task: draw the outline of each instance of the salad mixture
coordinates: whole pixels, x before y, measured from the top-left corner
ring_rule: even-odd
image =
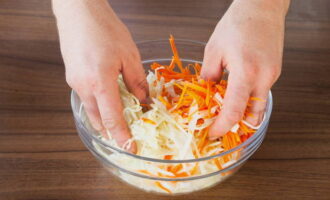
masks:
[[[233,148],[240,144],[253,135],[258,127],[254,127],[243,119],[239,122],[225,135],[216,140],[208,140],[209,128],[223,107],[223,100],[228,82],[224,80],[217,82],[200,79],[201,65],[198,63],[191,63],[184,67],[178,53],[172,35],[169,40],[173,53],[172,61],[168,65],[153,63],[147,77],[152,104],[141,104],[137,98],[128,91],[121,77],[118,79],[125,117],[133,137],[121,148],[128,149],[133,141],[137,144],[137,155],[151,158],[169,160],[180,160],[195,159],[215,155]],[[110,151],[94,142],[94,146],[101,155],[113,163],[130,171],[151,177],[180,178],[203,175],[218,171],[236,162],[240,156],[238,151],[219,157],[199,162],[185,163],[159,163],[146,161],[118,153]],[[210,186],[220,181],[231,173],[225,173],[194,181],[160,181],[147,179],[120,172],[120,176],[129,183],[147,190],[168,193],[179,193],[197,190]],[[100,138],[111,145],[117,146],[110,133]],[[252,96],[249,101],[264,101]],[[252,115],[246,111],[245,116]]]

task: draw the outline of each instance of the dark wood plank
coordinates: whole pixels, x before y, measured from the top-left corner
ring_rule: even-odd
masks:
[[[26,200],[31,199],[162,199],[329,199],[330,195],[330,36],[330,2],[326,0],[303,1],[293,0],[287,17],[283,69],[282,75],[273,89],[274,101],[274,109],[268,133],[264,143],[238,174],[222,184],[207,191],[195,193],[194,195],[169,198],[145,193],[130,187],[116,179],[103,169],[82,144],[75,131],[69,101],[70,89],[65,83],[63,63],[61,58],[55,21],[52,14],[49,0],[0,0],[0,199]],[[127,25],[136,41],[165,38],[171,33],[178,38],[186,38],[206,42],[216,24],[230,4],[231,0],[219,1],[215,0],[199,1],[189,0],[173,1],[147,0],[133,1],[110,0],[113,8]]]
[[[87,152],[66,152],[62,153],[35,153],[1,154],[0,173],[2,177],[0,181],[1,194],[9,199],[39,199],[143,199],[147,198],[158,199],[169,199],[168,197],[152,195],[130,187],[114,178],[110,176],[108,172],[101,168],[91,155]],[[248,162],[239,173],[227,181],[205,192],[199,192],[193,195],[174,197],[170,199],[217,199],[221,198],[226,199],[294,199],[298,197],[301,199],[327,199],[326,195],[330,195],[328,188],[329,183],[328,170],[322,166],[330,164],[330,159],[308,159],[309,166],[306,168],[306,159],[300,159],[274,160],[253,159]]]

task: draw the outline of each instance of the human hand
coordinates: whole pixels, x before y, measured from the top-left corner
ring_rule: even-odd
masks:
[[[86,112],[92,125],[96,130],[102,132],[107,138],[106,129],[110,131],[111,135],[116,141],[119,146],[122,146],[131,136],[122,112],[123,108],[120,97],[119,88],[117,82],[119,74],[122,73],[125,83],[128,88],[139,100],[143,101],[147,95],[147,84],[144,71],[140,60],[140,56],[128,30],[115,14],[106,1],[71,0],[66,3],[62,1],[53,0],[53,4],[54,12],[56,16],[60,39],[61,49],[66,69],[66,79],[69,85],[77,92],[83,103]],[[130,150],[132,152],[136,152],[136,145],[132,144]]]
[[[224,99],[224,103],[223,109],[210,129],[209,135],[210,139],[215,139],[225,134],[238,122],[243,119],[247,104],[250,96],[257,97],[264,100],[267,100],[269,90],[279,76],[281,71],[284,33],[285,16],[289,5],[289,1],[241,0],[235,0],[220,21],[216,27],[206,46],[204,55],[203,66],[201,74],[202,78],[218,81],[221,77],[222,72],[225,68],[229,71],[228,86]],[[252,116],[246,117],[246,120],[254,126],[261,123],[266,105],[266,101],[253,101],[248,109]]]

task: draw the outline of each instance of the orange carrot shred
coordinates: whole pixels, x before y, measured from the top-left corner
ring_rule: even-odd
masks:
[[[253,101],[260,101],[265,102],[267,101],[258,97],[250,97],[250,99],[248,100]]]
[[[206,94],[207,93],[207,89],[206,89],[202,87],[197,84],[194,84],[189,82],[185,82],[184,85],[188,87],[197,91],[202,92]]]
[[[218,158],[215,158],[214,161],[218,169],[221,170],[222,168],[222,167]]]
[[[185,85],[184,88],[183,87],[182,92],[179,100],[177,104],[177,109],[179,107],[182,102],[184,98],[185,93],[187,89],[187,88]],[[176,86],[178,86],[177,83]]]
[[[193,176],[194,175],[197,173],[198,169],[198,164],[197,162],[190,172]]]
[[[180,70],[182,72],[184,71],[181,60],[180,60],[177,49],[175,43],[174,38],[171,34],[170,37],[170,39],[169,39],[171,47],[173,54],[174,59]]]
[[[168,109],[172,107],[170,103],[161,96],[158,96],[158,100],[162,102],[167,108]]]
[[[186,177],[190,175],[186,172],[182,172],[174,175],[176,176],[174,177]]]
[[[210,84],[211,83],[207,82],[207,90],[205,102],[207,106],[209,105],[210,101]]]
[[[164,155],[164,159],[167,160],[171,160],[173,157],[173,155]]]
[[[183,168],[182,164],[179,164],[177,165],[173,168],[171,172],[175,174]]]
[[[175,66],[175,60],[173,55],[170,65],[169,64],[168,69],[172,71]]]
[[[156,186],[165,191],[166,191],[166,192],[171,194],[172,193],[171,190],[170,190],[162,185],[159,181],[156,181],[155,184]]]
[[[145,123],[149,123],[150,124],[155,125],[158,124],[154,121],[150,119],[146,118],[141,118]]]
[[[202,137],[199,142],[197,146],[199,151],[201,152],[203,148],[205,145],[205,140],[208,134],[208,130],[207,129],[203,131],[202,134],[203,134]]]
[[[141,170],[137,170],[138,172],[146,174],[152,176],[153,176],[155,175],[150,172],[146,170],[142,169]]]

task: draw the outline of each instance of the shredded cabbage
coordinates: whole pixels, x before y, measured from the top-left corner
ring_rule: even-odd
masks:
[[[155,62],[150,67],[155,71],[149,71],[147,78],[149,93],[152,102],[149,109],[145,111],[136,97],[128,91],[121,76],[118,80],[122,102],[124,107],[124,116],[133,137],[119,148],[116,143],[111,137],[111,133],[107,132],[109,139],[99,136],[104,142],[118,148],[129,149],[133,141],[137,146],[137,155],[150,158],[168,160],[181,160],[196,159],[215,155],[234,148],[249,138],[260,126],[253,126],[243,119],[234,125],[228,133],[216,140],[211,140],[207,138],[209,128],[223,107],[223,99],[227,85],[227,81],[223,80],[218,83],[204,80],[199,77],[201,66],[197,63],[183,67],[181,62],[172,35],[170,41],[173,54],[171,65],[161,65]],[[92,144],[100,155],[118,167],[124,169],[117,171],[117,175],[130,184],[148,191],[177,194],[189,192],[209,187],[223,180],[232,174],[232,170],[214,175],[187,181],[162,181],[139,177],[125,172],[126,171],[154,178],[185,178],[206,175],[228,167],[238,161],[241,151],[237,150],[220,157],[198,162],[182,163],[162,163],[149,161],[118,153],[92,140]],[[195,74],[191,73],[190,67],[194,68]],[[175,66],[182,72],[174,71]],[[255,96],[249,100],[259,100]],[[246,111],[245,115],[250,114]],[[111,171],[115,168],[110,167]]]
[[[215,120],[207,117],[208,113],[204,111],[199,111],[197,104],[192,104],[189,111],[191,115],[189,121],[178,114],[170,112],[163,103],[158,100],[157,96],[161,95],[163,88],[168,89],[169,93],[172,97],[180,97],[175,92],[173,87],[175,83],[180,84],[184,80],[172,80],[166,83],[161,79],[158,82],[155,73],[150,71],[147,77],[149,86],[150,96],[152,99],[151,109],[144,113],[138,99],[128,91],[121,76],[118,81],[120,88],[121,97],[124,107],[124,115],[133,137],[124,148],[128,148],[133,140],[137,145],[137,155],[145,157],[160,159],[164,159],[167,155],[171,155],[171,160],[182,160],[199,158],[205,156],[211,156],[223,152],[222,140],[211,142],[204,147],[205,151],[198,151],[197,145],[199,138],[195,137],[193,133],[205,129]],[[208,174],[219,170],[219,167],[215,164],[213,160],[202,161],[198,163],[185,163],[177,173],[171,172],[168,168],[177,166],[180,164],[162,164],[150,162],[135,158],[122,154],[114,152],[94,142],[93,143],[94,147],[102,156],[118,166],[133,172],[156,177],[170,177],[177,178],[177,174],[184,174],[184,177],[194,176]],[[184,193],[202,189],[213,185],[225,179],[231,173],[225,173],[201,179],[190,181],[158,181],[142,178],[119,171],[119,176],[128,183],[148,191],[155,191],[165,193]],[[219,159],[222,169],[236,162],[240,152],[235,152],[227,157],[227,160]],[[102,137],[100,138],[111,145],[117,145],[109,133],[110,141]],[[230,131],[237,132],[239,128],[238,123]],[[211,112],[214,114],[220,105],[212,107]],[[203,125],[197,125],[198,119],[204,119]],[[147,119],[152,120],[155,124],[142,120]]]

